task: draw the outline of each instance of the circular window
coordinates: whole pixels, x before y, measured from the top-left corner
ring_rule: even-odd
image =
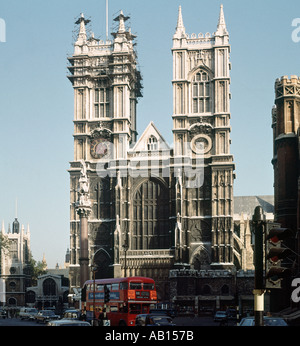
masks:
[[[212,141],[210,137],[204,134],[201,134],[194,137],[191,142],[191,148],[193,151],[194,152],[198,154],[205,154],[209,152],[211,150],[212,146]]]
[[[12,291],[13,290],[16,288],[16,282],[12,281],[9,283],[9,286]]]

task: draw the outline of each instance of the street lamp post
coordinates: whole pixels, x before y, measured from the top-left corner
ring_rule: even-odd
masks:
[[[254,293],[254,308],[255,326],[263,326],[264,301],[264,297],[265,289],[263,271],[263,246],[264,242],[263,240],[265,224],[265,216],[262,207],[258,206],[255,209],[253,217],[253,223],[255,235],[254,260],[255,269],[254,286],[253,295]]]
[[[94,326],[96,321],[95,308],[95,290],[96,292],[95,287],[95,275],[98,269],[98,267],[93,263],[91,267],[93,274],[93,324]]]
[[[125,259],[124,268],[124,277],[126,277],[127,271],[127,252],[129,247],[128,244],[127,239],[126,239],[122,247],[123,247],[124,253],[124,261]]]

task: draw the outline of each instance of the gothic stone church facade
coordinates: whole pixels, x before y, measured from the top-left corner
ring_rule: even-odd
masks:
[[[89,266],[97,266],[96,278],[119,276],[147,276],[156,279],[160,299],[168,299],[170,290],[170,270],[184,266],[197,270],[232,269],[235,263],[233,244],[233,192],[234,170],[233,157],[230,153],[230,46],[222,6],[215,34],[188,35],[185,30],[180,6],[173,42],[172,54],[173,58],[173,129],[174,147],[170,147],[152,121],[138,139],[136,124],[138,99],[142,96],[141,74],[138,69],[134,41],[135,37],[126,25],[127,18],[122,11],[116,20],[118,27],[111,41],[102,41],[87,36],[86,27],[87,21],[82,14],[78,21],[79,31],[73,56],[69,58],[69,77],[74,89],[74,159],[70,164],[70,287],[80,287],[80,220],[78,210],[79,200],[78,187],[80,177],[87,180],[85,197],[88,221],[88,254]]]

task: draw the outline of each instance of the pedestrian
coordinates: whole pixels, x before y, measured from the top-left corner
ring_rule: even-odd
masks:
[[[102,309],[100,309],[100,312],[98,318],[98,324],[99,326],[103,326],[104,314]]]
[[[85,321],[86,321],[86,311],[85,310],[81,310],[80,319],[80,320]]]

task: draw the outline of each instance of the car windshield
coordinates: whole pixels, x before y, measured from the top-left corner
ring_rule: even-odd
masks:
[[[244,326],[252,326],[254,322],[255,321],[251,318],[246,318],[242,321],[241,325]]]
[[[46,310],[42,313],[45,315],[54,315],[54,312],[50,310]]]
[[[264,326],[287,326],[287,324],[283,319],[279,318],[264,318]],[[245,318],[241,323],[240,325],[243,326],[254,326],[255,324],[254,318]]]
[[[155,317],[157,316],[150,318],[150,323],[152,322],[154,324],[166,323],[170,323],[173,321],[169,318],[164,316],[160,317],[160,316]]]
[[[277,318],[267,318],[265,319],[264,320],[264,325],[267,326],[285,326],[287,325],[285,321],[283,319]]]

